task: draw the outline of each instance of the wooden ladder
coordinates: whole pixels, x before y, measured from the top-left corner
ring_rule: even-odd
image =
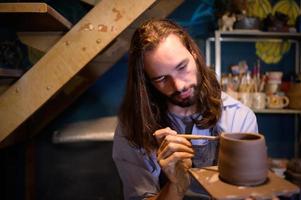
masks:
[[[151,18],[161,18],[165,17],[181,4],[183,0],[145,0],[141,1],[133,0],[103,0],[99,1],[88,1],[96,4],[78,23],[73,26],[61,15],[45,3],[0,3],[0,22],[3,15],[6,19],[10,16],[12,21],[5,25],[15,25],[20,39],[24,43],[46,54],[0,96],[0,145],[3,147],[31,137],[37,133],[72,103],[104,73],[112,66],[127,52],[131,36],[136,27],[140,25],[144,20]],[[35,21],[27,24],[22,22],[28,16],[33,16],[39,26],[31,26]],[[38,23],[39,20],[44,20],[48,23]]]

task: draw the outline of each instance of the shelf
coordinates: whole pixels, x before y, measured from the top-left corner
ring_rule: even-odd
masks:
[[[301,110],[291,109],[266,109],[258,110],[254,109],[252,110],[256,113],[263,114],[301,114]]]
[[[73,25],[64,17],[54,9],[50,6],[45,3],[0,3],[0,26],[8,27],[13,28],[17,31],[60,31],[68,31]]]
[[[232,31],[216,31],[215,34],[219,34],[221,38],[222,37],[226,37],[225,38],[229,37],[250,38],[250,37],[255,38],[271,38],[292,39],[296,40],[301,39],[301,33],[282,32],[267,32],[256,30],[236,30]]]
[[[23,71],[23,70],[16,69],[12,69],[0,68],[0,78],[17,78],[21,77],[24,72]]]
[[[78,122],[66,125],[64,128],[55,131],[52,138],[53,143],[64,143],[87,142],[96,142],[109,141],[113,141],[114,132],[117,125],[117,117],[115,116],[110,116],[108,117],[104,117],[96,119],[86,121]]]
[[[210,42],[214,41],[214,46],[215,60],[214,64],[217,77],[220,81],[221,77],[221,61],[222,49],[221,42],[246,42],[269,41],[273,41],[283,39],[287,39],[294,43],[295,49],[295,70],[297,73],[301,71],[301,65],[300,51],[301,33],[279,32],[266,32],[255,30],[235,30],[233,31],[214,31],[214,37],[210,37],[206,39],[206,66],[210,66],[214,63],[211,63],[211,47]]]

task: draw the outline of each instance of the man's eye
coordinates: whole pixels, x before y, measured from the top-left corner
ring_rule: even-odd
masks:
[[[185,69],[186,67],[186,65],[184,65],[180,67],[179,66],[178,71],[181,71]]]
[[[159,83],[166,81],[166,76],[162,76],[154,80],[154,82]]]

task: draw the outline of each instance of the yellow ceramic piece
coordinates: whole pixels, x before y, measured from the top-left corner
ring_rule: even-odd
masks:
[[[300,9],[297,3],[293,0],[281,0],[277,2],[273,8],[272,12],[274,16],[276,12],[279,12],[288,15],[289,19],[288,21],[288,25],[293,26],[295,26],[296,20],[296,19],[300,13]]]
[[[261,20],[263,20],[268,14],[272,12],[272,7],[269,0],[249,0],[248,3],[247,11],[247,15],[251,17],[257,17]]]

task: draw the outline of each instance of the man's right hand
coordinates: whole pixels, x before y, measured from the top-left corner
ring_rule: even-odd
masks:
[[[193,151],[191,143],[187,139],[182,137],[178,137],[176,132],[169,128],[164,128],[166,129],[161,129],[155,132],[154,135],[160,144],[160,146],[157,152],[157,159],[160,166],[162,170],[168,178],[171,184],[176,187],[177,192],[180,196],[184,196],[185,193],[190,183],[190,177],[187,170],[191,167],[191,163],[192,165],[191,159],[194,155],[194,151]]]

